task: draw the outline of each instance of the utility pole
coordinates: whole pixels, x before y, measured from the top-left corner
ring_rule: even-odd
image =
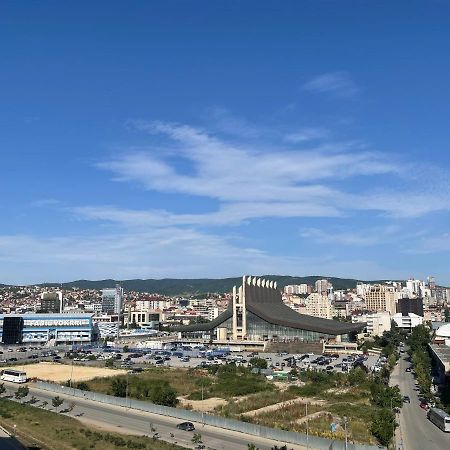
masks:
[[[345,437],[345,450],[349,449],[348,448],[348,444],[347,431],[347,418],[348,417],[344,416],[344,421]]]
[[[204,392],[204,383],[202,378],[201,398],[202,400],[202,425],[204,428],[204,413],[203,408]]]
[[[74,364],[74,360],[72,356],[71,372],[70,382],[70,386],[72,389],[73,385],[73,374]]]
[[[129,383],[128,372],[127,370],[126,377],[126,407],[128,404],[128,395]]]
[[[308,403],[305,404],[306,410],[305,408],[306,422],[306,442],[307,450],[309,450],[309,427],[308,410]]]

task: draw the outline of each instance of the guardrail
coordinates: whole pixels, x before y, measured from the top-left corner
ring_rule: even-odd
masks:
[[[40,389],[52,392],[56,394],[63,394],[111,405],[124,407],[161,415],[177,418],[184,421],[190,421],[260,437],[278,441],[288,444],[294,444],[308,446],[310,450],[375,450],[385,449],[385,447],[349,443],[345,447],[345,442],[337,440],[331,440],[324,438],[288,431],[267,427],[241,421],[183,409],[164,406],[143,401],[112,396],[89,391],[85,391],[52,383],[37,381],[35,385]]]

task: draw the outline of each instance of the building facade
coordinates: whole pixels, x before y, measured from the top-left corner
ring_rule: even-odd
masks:
[[[397,313],[405,314],[412,313],[423,317],[424,313],[423,304],[423,299],[419,297],[417,298],[400,298],[397,303]]]
[[[320,342],[329,338],[350,339],[352,335],[364,328],[365,324],[352,324],[310,316],[298,313],[283,303],[281,292],[277,288],[276,282],[244,275],[242,284],[239,288],[233,287],[232,300],[226,310],[211,322],[174,328],[173,331],[178,331],[183,335],[187,337],[196,335],[204,337],[208,336],[237,341],[292,340],[312,342]]]
[[[382,311],[382,312],[362,314],[352,316],[352,323],[365,322],[366,324],[366,332],[371,336],[380,336],[386,331],[391,331],[391,316],[389,312]]]
[[[395,287],[391,286],[383,285],[379,284],[375,284],[370,286],[364,296],[366,309],[373,312],[386,311],[393,315],[396,313],[396,301],[398,297]]]
[[[327,319],[331,319],[334,315],[334,308],[332,305],[332,303],[327,296],[317,293],[312,293],[305,300],[305,309],[304,311],[306,315]]]
[[[407,331],[411,331],[415,327],[423,324],[423,317],[417,315],[413,313],[404,314],[399,313],[391,317],[398,327]]]
[[[89,343],[94,340],[95,336],[91,314],[48,314],[44,313],[42,314],[4,315],[0,315],[0,332],[2,343],[43,343],[51,342],[58,344]],[[12,339],[11,335],[15,335],[15,339]]]
[[[123,294],[123,290],[120,285],[116,285],[115,288],[102,289],[102,312],[108,314],[120,314],[122,308]]]

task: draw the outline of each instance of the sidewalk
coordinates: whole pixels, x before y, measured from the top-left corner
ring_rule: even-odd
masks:
[[[395,450],[404,450],[403,437],[402,430],[404,426],[402,425],[403,420],[401,412],[396,414],[396,421],[398,425],[395,429],[394,440]],[[400,358],[392,371],[389,381],[389,386],[395,386],[395,385],[399,386],[400,370],[400,365],[399,367]]]

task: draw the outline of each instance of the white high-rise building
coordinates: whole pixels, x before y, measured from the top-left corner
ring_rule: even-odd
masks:
[[[305,294],[309,293],[308,292],[308,285],[306,284],[301,284],[297,285],[288,285],[284,287],[284,293],[288,295]]]
[[[406,282],[406,288],[407,292],[410,297],[410,298],[419,297],[423,297],[424,290],[425,288],[425,284],[423,281],[414,279],[408,279]]]
[[[380,336],[386,331],[391,331],[391,313],[384,311],[380,312],[373,313],[354,315],[352,317],[352,323],[365,322],[367,323],[367,333],[372,336]]]
[[[356,286],[356,293],[358,297],[363,298],[370,287],[370,284],[367,284],[359,282]]]
[[[323,295],[327,295],[330,293],[330,289],[332,293],[332,289],[333,287],[332,285],[328,280],[324,279],[320,279],[315,282],[315,291],[319,294]]]

